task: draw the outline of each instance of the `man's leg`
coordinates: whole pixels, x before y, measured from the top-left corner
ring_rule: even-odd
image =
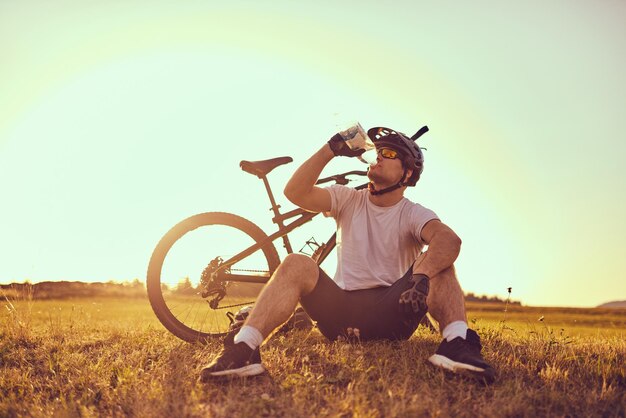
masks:
[[[310,258],[300,254],[289,254],[277,269],[268,283],[261,292],[246,322],[231,341],[227,338],[223,349],[213,362],[203,369],[200,378],[203,382],[215,377],[226,376],[248,376],[260,374],[264,371],[261,361],[259,347],[265,338],[277,327],[288,320],[296,307],[300,297],[310,292],[315,287],[319,274],[319,266]]]
[[[430,279],[430,290],[427,299],[430,314],[438,321],[440,330],[444,330],[449,325],[455,322],[460,321],[467,323],[464,295],[456,276],[453,266]]]
[[[301,297],[311,292],[316,285],[319,274],[319,267],[310,257],[300,254],[289,254],[277,269],[271,279],[261,292],[245,324],[258,330],[265,338],[276,328],[288,320],[293,313]]]
[[[455,274],[454,266],[452,266],[430,279],[430,290],[427,301],[431,315],[438,321],[444,338],[436,353],[428,359],[434,365],[456,372],[467,371],[490,384],[495,378],[495,370],[482,358],[480,339],[474,330],[468,329],[465,307],[464,295]]]

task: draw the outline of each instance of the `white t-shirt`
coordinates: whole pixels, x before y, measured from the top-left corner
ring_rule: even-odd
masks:
[[[345,290],[365,289],[382,286],[389,286],[402,277],[416,260],[425,244],[421,238],[421,230],[428,221],[438,218],[434,212],[405,198],[389,208],[377,206],[370,201],[368,189],[357,190],[339,185],[334,185],[327,188],[331,196],[331,209],[330,214],[337,222],[337,254],[338,258],[337,269],[333,279],[339,287]]]

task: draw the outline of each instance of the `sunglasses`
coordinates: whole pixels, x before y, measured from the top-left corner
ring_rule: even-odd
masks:
[[[390,159],[395,159],[400,157],[400,156],[399,152],[389,148],[380,148],[382,149],[378,150],[378,155],[382,156],[383,158]]]

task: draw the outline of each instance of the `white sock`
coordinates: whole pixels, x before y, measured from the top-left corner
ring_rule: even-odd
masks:
[[[262,343],[264,339],[260,331],[253,327],[246,325],[244,325],[234,337],[234,343],[244,342],[253,350],[259,347]]]
[[[466,322],[462,321],[454,321],[446,326],[443,331],[442,335],[448,342],[454,339],[454,338],[461,337],[462,339],[466,339],[467,329],[468,331],[468,326]]]

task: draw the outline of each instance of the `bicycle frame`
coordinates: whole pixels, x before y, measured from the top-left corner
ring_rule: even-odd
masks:
[[[288,254],[294,253],[293,252],[288,236],[290,232],[313,219],[320,212],[310,212],[300,208],[292,210],[283,214],[280,213],[280,205],[277,205],[266,176],[260,177],[263,181],[269,198],[272,205],[271,209],[275,215],[272,222],[278,225],[278,230],[261,241],[251,246],[227,260],[222,262],[220,269],[224,269],[247,257],[265,246],[279,238],[283,239],[284,246]],[[224,274],[224,280],[251,283],[265,283],[270,279],[270,274],[233,274],[228,272]],[[336,232],[328,240],[320,246],[322,249],[315,259],[318,265],[322,263],[336,246]],[[320,184],[332,181],[344,185],[348,183],[346,175],[365,175],[367,172],[359,171],[351,171],[345,173],[318,180],[315,184]],[[285,225],[283,221],[297,217],[293,222]],[[357,190],[367,187],[367,183],[356,187]]]

